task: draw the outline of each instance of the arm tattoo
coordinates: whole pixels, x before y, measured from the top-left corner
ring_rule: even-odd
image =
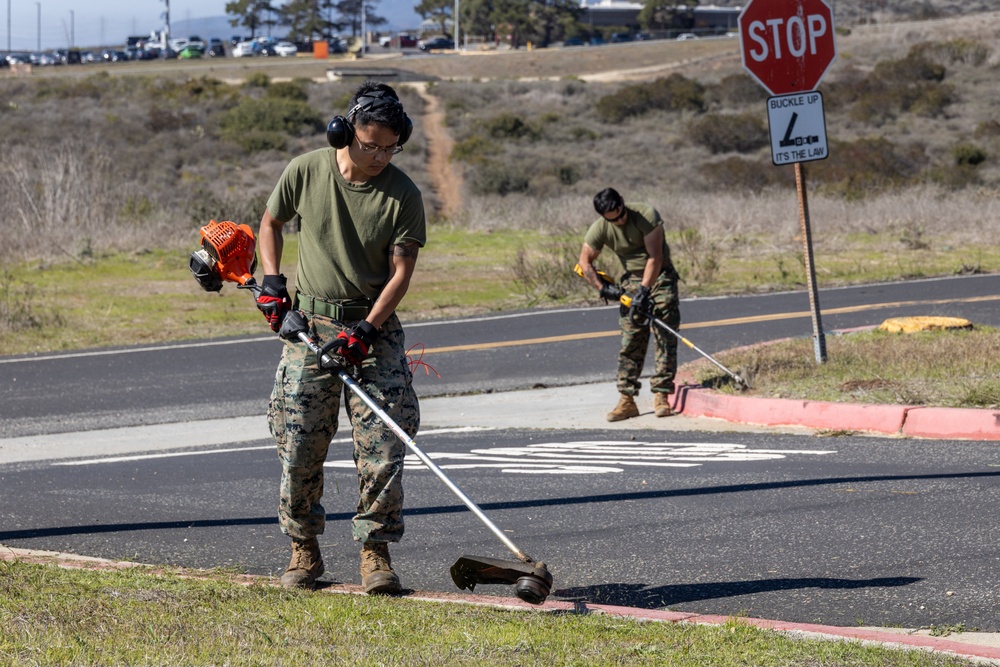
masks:
[[[411,257],[416,258],[420,246],[415,245],[397,245],[391,246],[388,252],[389,256],[406,257]]]

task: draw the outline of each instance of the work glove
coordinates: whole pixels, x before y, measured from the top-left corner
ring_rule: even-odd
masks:
[[[356,325],[340,332],[336,338],[322,347],[318,353],[320,366],[324,368],[322,360],[324,355],[336,354],[342,357],[347,366],[358,366],[368,357],[370,348],[374,345],[378,337],[378,330],[367,321],[361,321]]]
[[[632,323],[637,326],[641,326],[645,325],[652,314],[653,305],[650,288],[642,285],[633,299],[628,313]]]
[[[291,300],[286,287],[286,278],[282,275],[265,275],[261,284],[261,288],[256,300],[257,307],[264,315],[273,331],[278,332],[285,316],[291,307]]]
[[[614,302],[618,302],[624,291],[616,285],[602,280],[602,284],[599,290],[600,297],[607,303],[612,301]]]

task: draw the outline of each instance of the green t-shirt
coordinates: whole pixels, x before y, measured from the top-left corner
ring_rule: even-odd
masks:
[[[343,178],[336,163],[336,150],[327,147],[291,159],[267,202],[267,209],[276,220],[288,222],[297,214],[300,220],[296,289],[302,293],[329,300],[353,299],[364,296],[374,300],[388,279],[390,266],[389,248],[398,244],[415,243],[422,247],[426,242],[426,224],[421,192],[403,171],[390,164],[379,175],[360,185],[351,184]]]
[[[617,255],[624,269],[641,277],[648,257],[643,238],[663,222],[657,210],[649,205],[626,203],[626,207],[629,212],[627,222],[621,226],[611,223],[602,216],[591,225],[585,236],[585,243],[598,252],[607,247]],[[664,239],[663,248],[663,270],[668,271],[672,268],[669,247]]]

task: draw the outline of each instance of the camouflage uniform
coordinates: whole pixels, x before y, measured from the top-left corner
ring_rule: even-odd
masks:
[[[279,520],[282,531],[295,540],[304,540],[324,533],[326,512],[321,502],[323,491],[323,468],[330,442],[337,432],[341,393],[346,393],[349,418],[353,427],[354,456],[359,478],[359,502],[353,525],[353,539],[363,543],[367,541],[398,542],[404,531],[402,512],[403,497],[402,480],[405,445],[379,417],[333,373],[319,369],[315,355],[302,343],[286,341],[270,401],[268,415],[271,431],[276,440],[282,471],[280,486]],[[361,366],[358,384],[411,437],[415,437],[420,421],[418,401],[412,386],[412,375],[406,360],[403,330],[395,314],[383,324],[370,356]],[[323,342],[333,340],[345,325],[326,317],[312,315],[311,328]]]
[[[621,347],[618,358],[617,387],[620,394],[634,396],[638,395],[641,385],[639,379],[643,370],[651,326],[654,334],[654,373],[650,379],[650,387],[653,393],[673,393],[677,364],[677,349],[678,341],[676,337],[649,322],[644,326],[636,326],[629,317],[627,309],[622,308],[620,323],[622,331]],[[651,295],[654,308],[654,315],[675,330],[679,330],[680,318],[677,274],[671,267],[659,275],[651,290]],[[635,296],[641,285],[641,276],[626,274],[620,284],[630,296]]]

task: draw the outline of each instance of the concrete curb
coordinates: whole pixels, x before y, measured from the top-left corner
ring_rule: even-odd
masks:
[[[919,649],[975,659],[984,663],[1000,665],[1000,636],[990,633],[969,633],[977,636],[968,642],[957,639],[940,638],[914,634],[913,630],[893,630],[841,627],[750,618],[655,610],[583,602],[547,601],[540,605],[532,605],[514,598],[459,593],[455,594],[425,591],[409,591],[403,597],[414,600],[493,607],[513,610],[587,614],[594,613],[643,621],[719,625],[735,622],[762,629],[805,638],[861,642],[905,649]],[[112,569],[117,570],[141,567],[173,576],[197,578],[203,574],[181,568],[158,568],[133,562],[113,561],[64,553],[3,547],[0,551],[0,561],[53,565],[65,568],[103,570]],[[316,590],[320,593],[362,595],[363,591],[359,585],[330,583]],[[231,575],[232,581],[241,585],[264,584],[278,586],[277,580],[273,577],[250,575]]]
[[[676,390],[674,402],[676,411],[688,417],[708,417],[722,419],[730,422],[766,426],[802,426],[807,428],[866,432],[926,438],[1000,441],[1000,411],[996,410],[837,403],[787,399],[758,398],[718,393],[697,385],[682,385]]]

